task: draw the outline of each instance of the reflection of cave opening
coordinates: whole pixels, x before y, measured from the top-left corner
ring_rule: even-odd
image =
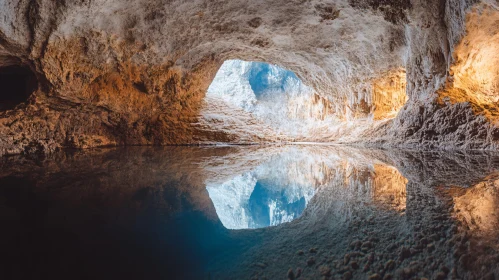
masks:
[[[30,95],[37,89],[38,85],[36,76],[29,68],[18,66],[8,66],[6,67],[0,67],[0,111],[14,109],[18,105],[24,102],[26,102]]]
[[[290,169],[283,173],[269,171],[269,166],[264,164],[252,172],[237,176],[223,183],[213,184],[207,185],[207,190],[216,210],[218,216],[224,226],[229,229],[245,229],[249,228],[253,229],[274,226],[289,222],[301,216],[305,209],[308,203],[315,193],[315,185],[310,182],[298,183],[290,184],[284,175],[293,176],[296,169]],[[272,162],[272,166],[276,165]]]
[[[289,222],[298,217],[302,214],[306,207],[307,203],[306,199],[302,196],[295,201],[290,201],[284,190],[275,191],[276,186],[267,185],[263,182],[257,180],[248,202],[248,207],[250,219],[249,228],[260,228],[278,225],[282,223]]]

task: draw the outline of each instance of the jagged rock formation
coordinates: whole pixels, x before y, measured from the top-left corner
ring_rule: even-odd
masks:
[[[234,1],[160,1],[156,0],[94,1],[5,0],[0,2],[0,146],[0,154],[49,152],[62,147],[82,148],[109,145],[189,144],[247,139],[252,142],[275,140],[250,137],[228,137],[223,133],[204,134],[199,128],[199,114],[205,93],[220,66],[227,59],[270,62],[293,71],[331,106],[331,113],[342,121],[330,134],[311,133],[313,140],[358,143],[373,145],[440,148],[496,149],[499,136],[497,124],[497,27],[495,23],[499,16],[497,2],[488,0],[454,0],[438,1],[378,0],[358,1],[354,0]],[[407,98],[407,102],[394,119],[395,115]]]

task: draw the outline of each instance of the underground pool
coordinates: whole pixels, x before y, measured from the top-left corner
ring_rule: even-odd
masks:
[[[282,146],[165,147],[135,147],[79,152],[59,152],[41,160],[12,157],[2,159],[0,173],[1,244],[3,255],[1,275],[4,279],[121,279],[287,279],[350,278],[358,279],[415,278],[441,279],[451,277],[472,279],[481,275],[491,275],[497,266],[498,215],[499,153],[465,153],[369,150],[330,145],[288,145]]]
[[[499,0],[7,0],[0,0],[0,252],[0,280],[165,280],[367,280],[499,280]]]

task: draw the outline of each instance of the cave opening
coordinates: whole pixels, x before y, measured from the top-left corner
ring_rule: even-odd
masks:
[[[208,124],[217,130],[238,131],[238,133],[257,134],[262,137],[280,135],[289,140],[301,140],[310,135],[316,135],[310,131],[331,121],[333,117],[330,102],[317,94],[313,88],[305,84],[294,72],[276,65],[263,62],[236,60],[226,60],[217,73],[207,92],[205,100],[207,104],[202,113],[204,119],[209,119]]]
[[[34,72],[30,69],[28,67],[16,65],[11,65],[13,66],[0,67],[0,111],[10,110],[27,101],[31,94],[38,89],[38,81]]]
[[[356,92],[344,100],[330,98],[324,91],[320,93],[300,79],[293,71],[269,63],[238,60],[228,60],[223,63],[207,91],[204,107],[201,114],[205,126],[210,130],[235,135],[227,141],[241,142],[241,135],[252,135],[256,137],[245,138],[250,142],[254,139],[301,142],[325,142],[351,135],[352,139],[358,136],[358,132],[396,117],[407,101],[406,88],[406,73],[404,68],[394,69],[368,81]],[[332,89],[326,85],[322,88]],[[309,74],[315,70],[310,68]]]

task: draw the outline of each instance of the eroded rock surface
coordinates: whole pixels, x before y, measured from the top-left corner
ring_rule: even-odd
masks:
[[[80,1],[19,0],[0,2],[0,74],[20,69],[18,88],[7,86],[8,81],[0,80],[0,154],[51,152],[62,147],[82,148],[110,145],[152,145],[274,141],[279,137],[228,136],[217,131],[206,133],[199,129],[199,114],[205,94],[216,72],[226,59],[271,62],[293,71],[325,101],[341,124],[333,124],[329,133],[311,132],[311,141],[333,141],[374,145],[439,148],[496,149],[499,132],[496,122],[497,36],[495,22],[499,18],[497,2],[486,0],[407,1],[403,0],[369,1],[338,0],[272,1],[180,1],[135,0],[119,1]]]

